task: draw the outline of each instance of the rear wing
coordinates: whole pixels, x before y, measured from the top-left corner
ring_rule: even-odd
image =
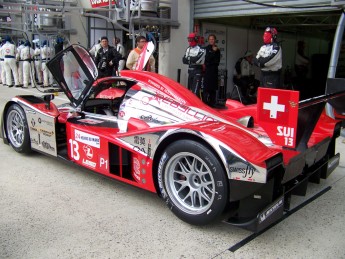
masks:
[[[307,144],[322,113],[327,102],[335,102],[340,99],[345,98],[345,91],[337,92],[312,98],[305,100],[299,101],[299,92],[295,91],[266,88],[259,88],[258,94],[257,111],[257,118],[259,125],[264,128],[274,144],[301,151],[305,150],[307,148]]]

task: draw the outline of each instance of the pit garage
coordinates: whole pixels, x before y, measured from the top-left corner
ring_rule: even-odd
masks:
[[[219,39],[218,43],[222,52],[222,59],[220,68],[226,71],[228,79],[227,88],[228,97],[237,93],[234,89],[232,80],[234,67],[237,60],[244,55],[247,50],[251,50],[255,55],[263,43],[262,36],[266,27],[275,27],[278,32],[278,41],[281,45],[283,51],[282,84],[287,88],[294,89],[294,80],[296,76],[294,68],[298,42],[302,40],[305,44],[304,54],[309,58],[308,81],[306,85],[301,86],[304,98],[320,95],[325,92],[326,82],[334,35],[341,12],[341,5],[343,1],[231,1],[214,1],[196,0],[194,6],[194,29],[199,30],[205,38],[211,33],[215,33]],[[337,72],[339,77],[343,75],[344,52],[341,52]],[[256,78],[260,79],[260,70],[256,69]]]

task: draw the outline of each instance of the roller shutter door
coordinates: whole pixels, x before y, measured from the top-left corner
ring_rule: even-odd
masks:
[[[270,7],[262,5],[254,4],[241,0],[233,0],[229,1],[223,0],[194,0],[194,19],[215,18],[241,16],[266,15],[272,14],[287,13],[293,13],[306,12],[321,11],[334,10],[335,4],[340,1],[335,0],[331,1],[309,0],[283,0],[279,1],[261,0],[254,0],[254,2],[267,4],[270,5],[275,5],[275,3],[281,6],[291,6],[295,8],[288,8]],[[318,6],[314,8],[309,8],[312,6]]]

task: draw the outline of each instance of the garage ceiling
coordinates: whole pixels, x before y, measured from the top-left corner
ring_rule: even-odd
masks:
[[[284,0],[280,1],[272,0],[234,0],[230,1],[224,0],[216,0],[212,1],[206,0],[194,0],[194,18],[201,22],[208,22],[253,29],[262,29],[268,26],[272,26],[277,27],[279,31],[296,34],[303,34],[311,35],[323,38],[329,34],[332,39],[339,17],[345,1],[335,0]]]
[[[338,9],[337,11],[333,11],[309,13],[278,14],[274,15],[263,15],[243,16],[199,19],[200,22],[204,22],[221,24],[238,27],[262,30],[268,26],[276,27],[281,32],[296,34],[311,35],[317,37],[328,37],[332,39],[341,13]]]

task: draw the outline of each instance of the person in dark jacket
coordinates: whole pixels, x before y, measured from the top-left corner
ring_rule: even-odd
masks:
[[[277,36],[278,32],[275,28],[267,27],[264,33],[263,38],[264,45],[260,49],[254,59],[254,64],[261,68],[261,86],[269,88],[283,88],[280,82],[280,78],[282,65],[282,50],[280,46],[277,41]]]
[[[204,82],[203,101],[210,106],[216,106],[216,93],[218,89],[218,68],[220,61],[220,51],[216,44],[216,37],[213,33],[208,36],[208,41],[209,45],[205,49],[206,53],[205,58],[205,65]]]
[[[113,46],[109,46],[108,42],[108,38],[106,36],[102,36],[100,44],[101,44],[101,48],[97,51],[95,59],[95,63],[98,69],[98,78],[106,77],[114,75],[114,69],[118,67],[119,61],[122,57],[116,50]]]
[[[55,47],[54,45],[55,50],[55,54],[56,54],[61,51],[63,50],[63,45],[64,41],[62,37],[57,37]]]
[[[202,74],[203,72],[203,67],[205,59],[205,50],[198,45],[199,37],[193,32],[188,35],[188,42],[189,46],[186,50],[184,55],[182,59],[183,64],[188,64],[188,89],[201,98],[200,94]]]

